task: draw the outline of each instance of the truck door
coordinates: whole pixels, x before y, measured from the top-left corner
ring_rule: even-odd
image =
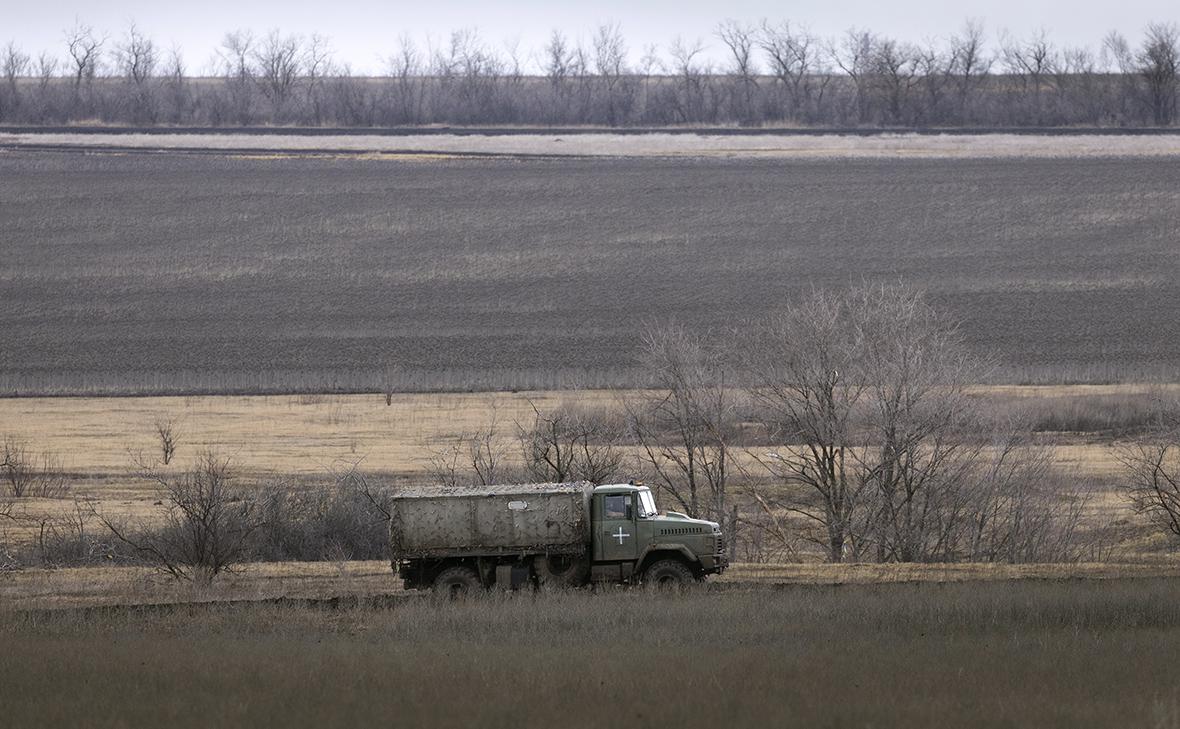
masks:
[[[622,494],[602,494],[598,496],[597,512],[600,517],[596,532],[597,539],[596,558],[602,561],[635,560],[638,555],[637,551],[636,508],[634,502],[634,494],[624,493]]]

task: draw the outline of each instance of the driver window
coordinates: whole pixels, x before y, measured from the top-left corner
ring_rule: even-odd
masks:
[[[629,495],[623,494],[619,495],[608,495],[604,497],[603,508],[603,519],[631,519],[631,511]]]

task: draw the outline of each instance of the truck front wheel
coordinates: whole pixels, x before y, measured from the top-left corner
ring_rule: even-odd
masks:
[[[476,571],[470,567],[460,566],[454,566],[441,571],[433,582],[433,593],[438,596],[453,599],[464,597],[482,590],[483,586]]]
[[[679,560],[673,559],[663,559],[653,563],[644,571],[642,579],[643,584],[650,589],[663,590],[673,590],[684,589],[695,583],[696,579],[689,567]]]

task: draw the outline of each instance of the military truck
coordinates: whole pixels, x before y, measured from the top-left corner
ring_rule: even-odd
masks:
[[[659,514],[651,490],[641,485],[625,484],[595,486],[588,482],[413,489],[402,491],[392,500],[390,526],[392,566],[408,589],[429,589],[450,596],[491,588],[514,589],[525,587],[578,587],[592,582],[654,585],[658,587],[686,586],[727,568],[725,541],[718,524],[672,511]]]

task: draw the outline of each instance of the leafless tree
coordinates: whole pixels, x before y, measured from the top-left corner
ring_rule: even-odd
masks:
[[[393,82],[392,95],[397,124],[416,124],[421,122],[422,117],[424,90],[424,80],[422,76],[422,59],[413,39],[408,35],[404,35],[399,39],[398,49],[388,60],[389,72]]]
[[[1174,401],[1159,405],[1152,417],[1152,423],[1144,436],[1119,446],[1115,454],[1124,470],[1127,480],[1124,487],[1126,495],[1136,512],[1147,517],[1152,524],[1180,538],[1180,409]]]
[[[30,64],[30,57],[16,46],[15,42],[9,42],[3,51],[3,56],[0,60],[0,70],[3,74],[6,89],[0,92],[0,120],[12,116],[14,111],[20,106],[21,98],[18,80],[29,72]]]
[[[134,530],[95,510],[95,515],[116,540],[132,549],[136,554],[175,578],[207,584],[222,572],[231,572],[249,556],[250,537],[262,524],[257,504],[237,493],[232,486],[234,475],[228,461],[210,451],[201,454],[192,468],[180,475],[151,471],[140,474],[152,481],[165,507],[162,527],[143,526]]]
[[[881,99],[885,121],[895,125],[907,123],[911,92],[917,83],[920,59],[920,53],[914,45],[885,38],[880,38],[873,48],[870,61],[871,76],[874,88]]]
[[[565,482],[585,480],[595,483],[602,483],[617,474],[622,464],[624,455],[619,443],[622,434],[620,425],[605,411],[595,411],[569,403],[544,411],[530,401],[533,412],[531,422],[517,423],[525,470],[532,479],[541,482]]]
[[[607,124],[613,126],[619,123],[623,114],[629,112],[629,98],[625,82],[628,71],[626,64],[627,49],[620,26],[616,23],[600,25],[593,38],[593,47],[594,67],[606,109],[605,120]]]
[[[958,100],[958,121],[963,124],[971,117],[972,105],[977,88],[990,71],[992,60],[986,53],[985,44],[986,34],[982,21],[970,19],[964,23],[960,32],[952,37],[950,43],[950,71],[955,81]]]
[[[819,111],[825,90],[831,77],[821,65],[820,41],[807,29],[784,22],[776,26],[765,20],[761,26],[759,36],[760,47],[769,59],[771,72],[781,87],[786,91],[787,105],[785,116],[794,119],[806,119],[810,113]]]
[[[732,467],[730,455],[736,422],[736,392],[728,376],[728,365],[715,343],[705,334],[693,332],[680,325],[652,326],[644,335],[640,360],[643,369],[652,379],[653,391],[633,397],[624,404],[632,433],[639,446],[639,463],[652,477],[657,491],[667,494],[691,517],[706,515],[719,521],[725,518]]]
[[[168,55],[163,68],[163,86],[167,93],[167,102],[170,108],[169,119],[176,124],[181,123],[190,118],[191,110],[191,95],[184,60],[179,47],[173,46]]]
[[[706,47],[701,39],[689,40],[677,35],[667,50],[671,61],[671,70],[676,77],[676,92],[672,97],[678,121],[690,123],[702,120],[704,100],[703,96],[705,79],[708,74],[708,69],[701,59]]]
[[[300,66],[302,53],[301,40],[297,35],[282,35],[279,30],[274,29],[254,47],[252,56],[256,70],[256,80],[263,94],[271,103],[272,121],[280,121],[284,118],[287,102],[291,97],[300,78]]]
[[[780,483],[804,493],[764,494],[755,487],[753,495],[781,538],[787,532],[778,516],[780,512],[801,516],[830,561],[842,562],[854,538],[854,528],[864,507],[867,479],[854,468],[861,459],[849,458],[858,449],[864,449],[855,420],[859,404],[870,384],[863,362],[863,328],[855,326],[851,301],[844,297],[819,291],[774,316],[743,348],[751,400],[760,407],[772,449],[756,457]]]
[[[872,491],[863,541],[871,542],[879,561],[925,561],[942,551],[962,505],[959,484],[965,480],[984,444],[968,435],[977,430],[966,386],[982,379],[984,368],[974,355],[968,351],[955,324],[929,305],[922,291],[903,286],[863,286],[852,292],[857,341],[862,342],[862,366],[867,367],[867,434],[873,450],[859,454],[861,470]]]
[[[0,478],[7,487],[8,495],[14,498],[59,498],[67,492],[66,478],[60,459],[48,452],[35,453],[22,441],[12,436],[5,436],[0,446]]]
[[[1033,442],[1026,423],[1016,422],[1000,428],[976,465],[976,469],[963,482],[967,497],[966,516],[967,524],[959,544],[955,538],[948,545],[948,556],[959,555],[973,562],[1006,562],[1010,563],[1072,561],[1078,556],[1080,524],[1088,498],[1081,488],[1086,482],[1075,474],[1064,474],[1071,485],[1061,489],[1054,473],[1056,466],[1051,449]]]
[[[95,77],[102,49],[105,39],[96,36],[91,26],[78,22],[65,32],[65,41],[72,64],[73,85],[76,91]]]
[[[115,62],[118,73],[123,76],[130,87],[132,99],[132,118],[137,123],[153,123],[156,119],[155,101],[151,83],[159,61],[157,49],[153,41],[141,32],[135,24],[131,22],[122,41],[117,44],[115,50]]]
[[[159,441],[162,465],[169,465],[173,459],[179,442],[180,434],[179,424],[173,417],[157,417],[153,424]]]
[[[255,40],[251,31],[237,30],[226,34],[217,52],[222,74],[226,83],[231,108],[230,112],[236,123],[244,125],[251,121],[255,73],[252,60],[255,46]]]
[[[1178,68],[1180,64],[1180,31],[1175,24],[1154,23],[1148,26],[1143,44],[1137,56],[1139,72],[1145,83],[1148,104],[1155,124],[1165,126],[1172,124],[1176,117]]]
[[[1045,30],[1041,29],[1025,40],[1014,39],[1009,37],[1002,39],[1001,56],[1005,72],[1018,81],[1021,95],[1027,107],[1022,122],[1042,125],[1046,123],[1046,119],[1043,98],[1053,79],[1052,73],[1056,60],[1056,51]]]
[[[312,123],[317,126],[323,123],[325,114],[324,105],[324,89],[326,78],[333,72],[331,47],[327,37],[314,32],[308,39],[304,49],[301,62],[302,74],[305,84],[306,97]]]
[[[874,69],[874,59],[879,41],[878,37],[870,31],[854,29],[847,30],[838,42],[829,44],[828,52],[832,61],[850,80],[853,85],[855,117],[857,123],[864,123],[869,121],[870,96],[868,92]]]
[[[436,483],[447,486],[488,485],[499,483],[505,480],[508,457],[508,446],[501,437],[494,406],[487,426],[457,435],[431,455],[427,469]]]
[[[734,116],[743,123],[752,124],[755,119],[756,108],[755,99],[758,70],[756,60],[753,54],[758,37],[756,29],[733,19],[724,22],[719,26],[716,34],[729,51],[731,65],[729,72],[737,87],[733,97]]]

